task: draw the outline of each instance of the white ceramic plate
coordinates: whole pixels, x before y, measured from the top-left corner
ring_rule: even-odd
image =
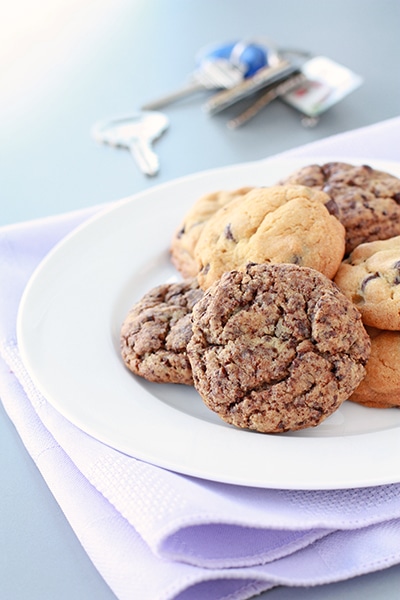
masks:
[[[267,435],[237,429],[224,423],[204,405],[194,389],[185,386],[152,384],[134,376],[124,366],[119,355],[119,332],[121,323],[132,304],[158,283],[180,279],[169,260],[168,249],[172,235],[187,210],[201,194],[221,189],[232,189],[244,185],[271,185],[300,166],[314,161],[309,159],[299,160],[267,160],[205,172],[157,187],[117,203],[76,230],[56,247],[37,269],[26,289],[20,306],[17,329],[19,346],[26,366],[34,382],[50,403],[70,421],[95,438],[124,453],[177,472],[218,481],[249,486],[295,489],[319,489],[359,487],[400,481],[400,409],[375,410],[347,403],[317,428],[287,434]],[[367,161],[375,166],[400,176],[400,164]],[[314,159],[324,163],[328,157]]]

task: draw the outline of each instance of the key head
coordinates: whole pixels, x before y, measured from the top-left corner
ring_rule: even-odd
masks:
[[[212,44],[201,49],[196,56],[197,63],[200,67],[203,61],[214,61],[223,60],[228,61],[231,65],[241,69],[243,77],[247,78],[253,75],[260,69],[269,64],[269,49],[265,46],[255,42],[240,40],[218,44]]]
[[[230,89],[236,86],[243,80],[244,76],[243,70],[226,59],[216,59],[214,60],[203,60],[199,67],[194,73],[194,80],[199,82],[206,89]]]
[[[237,54],[237,62],[245,66],[245,77],[247,78],[253,75],[262,68],[268,66],[268,53],[266,48],[256,44],[242,44],[238,43],[233,47],[231,55],[231,60],[235,59]]]
[[[99,122],[95,124],[92,130],[92,136],[96,141],[116,147],[130,148],[133,142],[137,140],[144,140],[150,143],[161,135],[169,127],[169,120],[163,113],[155,111],[143,111],[126,116],[118,117]]]

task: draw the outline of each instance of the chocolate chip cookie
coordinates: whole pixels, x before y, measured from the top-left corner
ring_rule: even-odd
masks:
[[[400,331],[388,331],[367,327],[367,330],[371,338],[371,353],[366,368],[366,375],[349,399],[352,401],[369,407],[382,408],[400,407]]]
[[[355,390],[365,374],[365,367],[370,351],[370,339],[363,326],[359,312],[330,279],[315,270],[290,264],[261,264],[247,266],[246,270],[226,272],[192,309],[192,336],[187,347],[195,386],[206,405],[228,423],[241,428],[274,433],[316,426],[334,412]]]
[[[177,283],[166,283],[156,287],[143,296],[131,309],[122,324],[120,340],[123,361],[130,371],[150,381],[160,383],[177,383],[189,385],[193,385],[191,366],[187,356],[186,347],[192,333],[191,324],[191,314],[193,307],[203,294],[198,285],[197,280],[193,279]]]
[[[316,269],[330,278],[334,276],[344,256],[344,244],[345,231],[341,223],[329,212],[334,204],[324,192],[297,185],[286,185],[253,189],[241,198],[233,201],[217,211],[204,226],[194,250],[199,269],[198,278],[201,288],[205,290],[225,272],[234,269],[244,269],[247,263],[291,263]]]
[[[196,277],[198,269],[194,256],[194,251],[201,232],[205,224],[216,211],[233,200],[243,197],[252,187],[243,187],[238,189],[229,191],[221,190],[201,196],[195,203],[185,216],[182,222],[179,226],[173,237],[170,250],[172,262],[184,278]]]
[[[341,265],[335,277],[335,281],[342,291],[357,307],[361,313],[364,323],[377,329],[400,330],[400,235],[386,240],[376,241],[359,245]]]
[[[307,166],[293,173],[279,183],[286,184],[302,184],[326,192],[336,203],[338,207],[338,218],[346,228],[346,254],[350,253],[359,244],[400,235],[400,179],[386,172],[374,169],[368,165],[356,166],[343,162],[331,162],[320,165],[316,164]]]

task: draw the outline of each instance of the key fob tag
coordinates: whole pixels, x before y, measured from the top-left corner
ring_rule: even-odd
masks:
[[[292,106],[308,117],[317,117],[327,110],[361,85],[363,81],[361,77],[346,67],[324,56],[317,56],[307,61],[302,65],[301,70],[307,79],[297,87],[282,96],[282,99],[288,104]]]

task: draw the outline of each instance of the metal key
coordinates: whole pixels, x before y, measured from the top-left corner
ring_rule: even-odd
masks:
[[[300,72],[297,72],[285,79],[281,82],[270,87],[245,110],[237,116],[229,121],[228,121],[227,126],[232,129],[234,129],[246,123],[260,112],[264,108],[273,101],[294,89],[304,82],[306,78],[304,74]]]
[[[267,66],[259,70],[255,75],[250,78],[245,80],[230,90],[223,90],[213,96],[204,104],[203,108],[206,113],[210,115],[216,114],[222,111],[236,103],[247,98],[257,92],[269,86],[280,82],[296,72],[297,68],[286,60],[282,60],[274,66]]]
[[[197,54],[197,68],[185,84],[175,91],[146,104],[142,108],[146,110],[159,109],[190,94],[203,90],[220,89],[230,89],[238,85],[246,78],[251,76],[268,63],[268,49],[262,45],[249,41],[242,41],[211,45],[201,49]]]
[[[170,93],[166,94],[155,100],[147,103],[141,107],[145,110],[153,110],[162,108],[180,99],[199,91],[217,89],[230,89],[240,83],[244,78],[244,70],[224,59],[217,60],[203,61],[200,67],[193,72],[186,83],[176,90]]]
[[[169,125],[169,121],[165,114],[158,112],[147,111],[149,112],[140,112],[129,116],[112,119],[95,124],[92,130],[92,135],[96,141],[110,145],[114,147],[122,147],[128,149],[142,172],[147,175],[152,176],[156,174],[159,170],[159,159],[152,147],[152,143],[166,130]]]

